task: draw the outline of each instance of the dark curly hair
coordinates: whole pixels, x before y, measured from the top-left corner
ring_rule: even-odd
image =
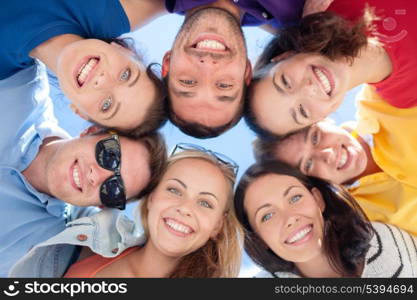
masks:
[[[285,175],[295,177],[310,191],[315,187],[320,191],[325,203],[325,208],[323,216],[325,222],[323,246],[332,267],[342,276],[351,277],[360,276],[360,267],[364,261],[373,232],[373,228],[363,212],[354,199],[342,187],[334,185],[321,179],[304,175],[298,170],[284,163],[277,161],[265,161],[251,166],[242,177],[237,187],[234,200],[236,214],[239,221],[243,226],[245,231],[244,246],[246,251],[253,261],[271,273],[280,272],[290,272],[298,274],[295,264],[281,258],[271,250],[251,227],[244,207],[245,195],[247,189],[256,179],[269,174]]]
[[[274,134],[261,126],[252,110],[250,100],[253,93],[253,88],[257,82],[266,76],[270,69],[278,62],[270,60],[277,56],[287,52],[298,53],[318,53],[332,60],[346,59],[351,64],[359,54],[361,50],[368,45],[370,39],[375,39],[376,34],[372,23],[376,18],[371,7],[366,7],[363,16],[353,22],[346,19],[330,11],[321,12],[309,15],[301,19],[297,25],[280,30],[279,34],[272,38],[258,59],[254,69],[254,73],[251,85],[249,87],[247,95],[248,99],[244,108],[244,118],[248,126],[252,130],[264,139],[272,139],[281,138],[281,136]]]

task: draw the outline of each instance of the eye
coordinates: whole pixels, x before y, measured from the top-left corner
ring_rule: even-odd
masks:
[[[233,86],[232,84],[224,83],[218,83],[216,84],[218,88],[223,89],[229,89],[233,87]]]
[[[186,79],[180,79],[182,80],[178,80],[184,85],[189,86],[194,86],[197,82],[198,81]]]
[[[128,68],[121,74],[120,79],[122,81],[127,81],[129,80],[131,75],[131,71],[130,68]]]
[[[308,159],[305,165],[305,173],[308,174],[309,174],[309,173],[311,170],[313,164],[313,160],[311,159],[312,158]]]
[[[303,196],[299,194],[297,195],[292,196],[289,200],[289,203],[292,204],[298,202],[302,197]]]
[[[199,205],[204,207],[212,209],[213,207],[208,201],[204,200],[200,200],[198,203]]]
[[[318,144],[319,140],[319,135],[318,131],[316,131],[312,133],[311,139],[312,145],[315,146]]]
[[[109,97],[105,99],[104,100],[101,106],[101,110],[102,112],[106,112],[110,109],[112,105],[112,101],[111,97]]]
[[[284,86],[289,89],[292,87],[290,86],[288,81],[284,75],[281,75],[281,80]]]
[[[269,213],[265,214],[263,217],[262,215],[261,221],[262,223],[267,221],[272,218],[273,213]]]
[[[300,114],[305,118],[308,118],[309,117],[306,111],[302,105],[303,104],[300,104],[299,109]]]
[[[177,189],[172,187],[168,187],[170,188],[167,188],[167,191],[178,196],[181,196],[182,195],[180,191]]]

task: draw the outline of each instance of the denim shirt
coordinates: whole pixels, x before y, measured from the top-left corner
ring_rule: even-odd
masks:
[[[118,255],[128,248],[138,245],[143,245],[146,239],[140,226],[130,219],[117,209],[105,209],[90,216],[79,218],[67,223],[65,230],[46,241],[34,247],[12,267],[8,277],[62,277],[69,266],[77,246],[88,246],[92,251],[105,257],[114,257]],[[73,217],[91,214],[93,208],[74,208],[70,215]]]

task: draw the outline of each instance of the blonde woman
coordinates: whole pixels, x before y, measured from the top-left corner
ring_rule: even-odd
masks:
[[[126,221],[116,221],[117,226],[108,226],[110,233],[103,230],[102,234],[115,239],[114,243],[108,242],[105,248],[115,250],[104,258],[100,253],[85,257],[90,250],[84,246],[77,261],[65,272],[65,277],[195,277],[203,278],[218,277],[236,277],[239,271],[241,247],[238,239],[240,228],[234,214],[233,205],[233,187],[236,175],[237,166],[222,155],[187,144],[176,145],[175,153],[169,158],[166,169],[156,188],[141,201],[140,212],[146,241],[143,243],[143,236],[136,235]],[[97,237],[85,236],[84,242],[97,243]],[[81,219],[78,226],[88,226],[86,220]],[[119,232],[119,236],[114,234],[115,227]],[[121,228],[120,224],[126,224],[126,229]],[[28,274],[12,274],[26,277]],[[129,241],[134,241],[132,245],[127,245]],[[73,225],[66,230],[72,230]],[[104,210],[101,214],[107,214]],[[112,220],[118,219],[112,216]]]

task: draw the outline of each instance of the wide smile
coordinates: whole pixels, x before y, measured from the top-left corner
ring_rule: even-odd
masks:
[[[190,226],[184,223],[172,218],[166,217],[168,218],[163,218],[163,223],[164,221],[165,226],[168,230],[170,232],[177,236],[182,237],[186,237],[190,235],[196,231]]]
[[[76,83],[76,85],[80,88],[86,84],[93,76],[94,72],[100,61],[100,57],[93,56],[89,56],[89,57],[84,58],[76,67],[74,71],[74,79]]]
[[[82,182],[81,170],[79,165],[78,160],[75,160],[73,164],[71,166],[69,172],[69,178],[70,182],[74,189],[81,192],[83,191],[82,184],[83,180]]]
[[[331,96],[335,86],[335,83],[333,78],[330,72],[325,68],[324,67],[312,66],[313,73],[315,76],[320,86],[323,91],[327,96]]]
[[[230,52],[230,48],[227,45],[223,38],[215,34],[200,34],[192,43],[190,47],[201,51],[219,53],[226,53]]]
[[[285,244],[293,246],[298,246],[308,241],[313,235],[313,224],[309,224],[307,225],[302,227],[291,233],[289,237],[284,241]]]
[[[342,145],[338,156],[337,163],[336,167],[338,171],[343,170],[348,168],[352,160],[352,158],[348,150],[345,146],[346,145]]]

